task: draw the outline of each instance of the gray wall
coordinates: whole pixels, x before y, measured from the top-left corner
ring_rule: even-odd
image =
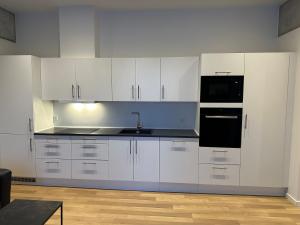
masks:
[[[202,52],[246,52],[277,51],[277,46],[278,8],[273,7],[251,8],[244,8],[194,10],[172,11],[124,12],[98,12],[98,25],[97,30],[99,30],[97,56],[105,57],[166,56],[198,55]],[[59,39],[58,16],[57,11],[43,13],[16,13],[17,39],[18,52],[22,54],[33,54],[38,56],[47,57],[59,56]]]
[[[188,129],[195,128],[196,113],[197,103],[137,103],[119,102],[93,103],[88,104],[74,103],[60,103],[56,102],[54,105],[54,115],[58,117],[58,121],[53,122],[57,126],[93,126],[116,127],[134,127],[136,124],[136,117],[130,113],[136,111],[141,112],[141,117],[144,127],[155,128],[177,128]]]

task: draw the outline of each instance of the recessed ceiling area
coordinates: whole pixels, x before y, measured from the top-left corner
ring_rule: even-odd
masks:
[[[184,9],[216,8],[233,7],[270,6],[272,5],[277,6],[285,2],[287,0],[0,0],[0,6],[4,8],[14,12],[33,11],[41,11],[52,10],[56,8],[61,6],[76,5],[89,5],[94,6],[102,10],[161,10]]]

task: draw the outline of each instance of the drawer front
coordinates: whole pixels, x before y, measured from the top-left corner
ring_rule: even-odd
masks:
[[[200,164],[199,167],[199,183],[202,184],[219,185],[223,185],[238,186],[239,184],[239,180],[240,166],[238,165],[220,165],[204,164]]]
[[[101,160],[108,160],[108,144],[72,144],[72,159],[82,159]]]
[[[83,160],[72,160],[72,179],[78,179],[97,180],[108,180],[109,176],[109,169],[108,162],[106,161]]]
[[[54,178],[71,179],[71,160],[67,160],[49,159],[37,159],[36,162],[37,177],[40,178]]]
[[[61,159],[71,159],[71,144],[69,143],[51,143],[37,142],[36,145],[36,158],[40,158],[41,159],[45,158],[50,159],[56,159],[54,158]]]
[[[203,163],[204,164],[208,163],[213,164],[233,164],[239,165],[240,163],[240,149],[230,148],[212,148],[200,147],[199,150],[199,163]]]

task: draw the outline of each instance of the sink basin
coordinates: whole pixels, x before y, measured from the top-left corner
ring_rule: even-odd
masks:
[[[118,133],[123,134],[151,134],[152,132],[152,130],[150,129],[123,129]]]

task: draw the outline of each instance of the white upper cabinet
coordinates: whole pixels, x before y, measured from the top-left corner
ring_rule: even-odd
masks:
[[[116,58],[112,59],[112,81],[113,97],[113,101],[134,101],[136,100],[135,75],[135,59],[131,58]]]
[[[202,54],[201,59],[201,74],[202,76],[209,75],[244,75],[245,65],[244,59],[246,54],[242,53],[219,53],[217,54]]]
[[[252,53],[246,55],[245,59],[246,65],[245,70],[244,116],[244,127],[241,157],[241,171],[240,182],[241,186],[272,187],[284,187],[284,169],[285,141],[288,85],[289,73],[289,53]]]
[[[17,134],[29,134],[33,129],[32,118],[33,120],[33,110],[32,77],[31,56],[0,56],[0,66],[1,70],[0,79],[0,104],[1,102],[0,111],[0,133]]]
[[[161,101],[172,102],[172,101],[191,102],[198,102],[198,84],[199,76],[198,72],[199,68],[199,57],[175,57],[173,58],[161,58]]]
[[[101,58],[96,59],[82,59],[76,60],[76,83],[77,95],[76,97],[78,101],[112,101],[111,78],[111,59]]]
[[[137,58],[136,61],[136,100],[139,101],[160,101],[160,81],[161,77],[160,72],[160,58]]]
[[[76,90],[75,67],[75,61],[71,59],[55,58],[43,58],[42,61],[42,88],[43,100],[47,100],[70,101],[75,100],[77,95]]]

